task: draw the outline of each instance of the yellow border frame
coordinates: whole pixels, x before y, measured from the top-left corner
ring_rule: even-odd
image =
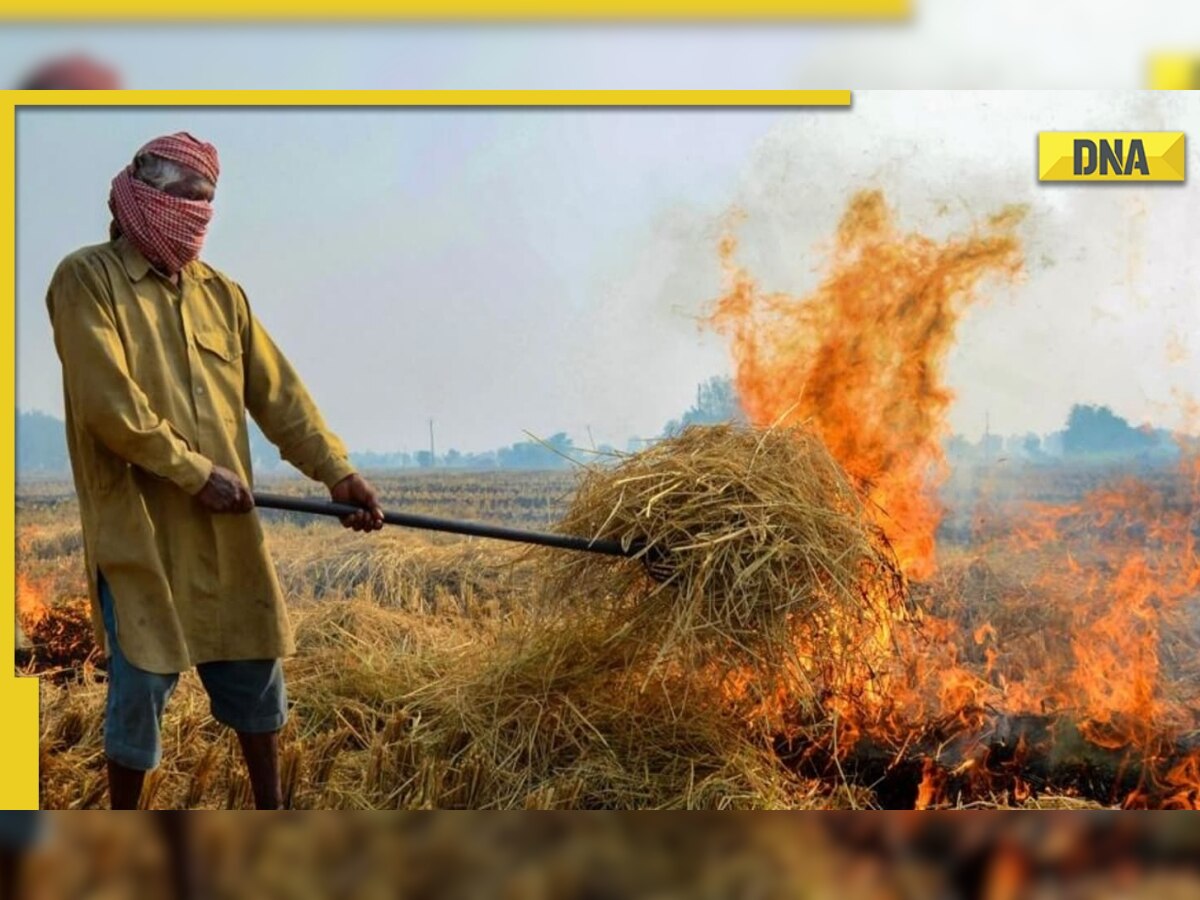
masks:
[[[447,21],[656,21],[814,20],[833,21],[892,20],[908,18],[912,12],[912,0],[717,0],[580,0],[569,3],[538,0],[355,0],[334,4],[305,0],[290,3],[283,0],[211,0],[207,3],[185,2],[165,5],[144,0],[116,0],[101,6],[93,0],[9,0],[0,16],[0,20],[57,21],[269,20],[274,21],[371,19],[416,22]]]
[[[1189,53],[1180,52],[1158,53],[1151,56],[1148,67],[1148,85],[1151,90],[1191,90],[1200,88],[1200,51]]]
[[[15,607],[15,262],[16,114],[20,108],[43,107],[480,107],[663,107],[849,107],[851,91],[604,91],[456,91],[1,91],[0,99],[0,171],[6,172],[0,203],[0,271],[7,273],[0,296],[0,315],[7,327],[0,328],[0,358],[6,361],[0,376],[0,529],[0,587],[10,607]],[[7,724],[5,738],[0,744],[0,809],[36,809],[39,802],[39,695],[37,678],[17,678],[6,668],[14,653],[14,635],[6,626],[0,627],[0,657],[6,661],[0,672],[0,702]]]

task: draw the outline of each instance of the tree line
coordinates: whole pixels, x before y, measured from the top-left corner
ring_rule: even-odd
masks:
[[[1032,432],[1008,435],[984,434],[977,442],[957,434],[944,441],[947,458],[953,463],[983,463],[1006,460],[1046,465],[1057,461],[1156,462],[1176,458],[1181,438],[1166,429],[1132,425],[1107,406],[1078,404],[1071,409],[1063,429],[1042,435]],[[483,452],[462,452],[454,448],[436,455],[427,450],[382,452],[368,451],[350,453],[353,463],[363,469],[473,469],[551,470],[571,467],[573,462],[616,453],[612,445],[577,444],[565,431],[540,439],[531,438]],[[70,472],[63,420],[40,411],[18,412],[16,426],[16,468],[19,476],[64,476]],[[660,434],[647,438],[631,438],[622,450],[633,451],[660,437],[673,435],[689,425],[745,421],[732,379],[717,376],[697,386],[694,402],[678,417],[667,422]],[[288,467],[254,423],[250,421],[250,444],[253,467],[260,472],[285,471]]]

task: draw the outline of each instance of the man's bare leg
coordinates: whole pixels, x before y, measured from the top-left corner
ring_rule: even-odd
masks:
[[[246,763],[256,808],[261,809],[279,809],[282,805],[282,794],[278,758],[278,732],[253,733],[245,732],[238,732],[238,737]]]
[[[107,762],[108,772],[108,783],[111,808],[115,810],[136,810],[141,796],[146,771],[125,767],[108,758]]]

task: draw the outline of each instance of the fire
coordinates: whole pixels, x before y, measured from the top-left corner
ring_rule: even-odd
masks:
[[[917,808],[933,807],[964,791],[1022,802],[1038,791],[1028,767],[1066,758],[1068,777],[1087,779],[1097,766],[1112,768],[1113,804],[1195,809],[1200,798],[1200,753],[1189,740],[1200,726],[1200,563],[1195,536],[1200,515],[1200,452],[1194,439],[1182,439],[1179,471],[1121,477],[1067,492],[1069,502],[1045,501],[1059,486],[1033,475],[1027,496],[977,497],[969,553],[957,548],[948,569],[935,540],[944,512],[938,495],[949,469],[940,447],[953,394],[943,380],[943,366],[962,315],[982,298],[985,278],[1014,284],[1022,272],[1022,254],[1015,232],[1022,211],[1008,208],[964,234],[941,241],[901,230],[880,191],[854,195],[840,223],[817,288],[805,297],[766,292],[736,260],[737,241],[727,234],[719,244],[727,285],[711,317],[712,326],[729,338],[740,400],[748,417],[757,424],[806,420],[816,426],[839,461],[866,486],[922,608],[919,624],[900,620],[884,625],[863,673],[850,665],[825,703],[834,723],[836,753],[844,759],[857,742],[895,752],[885,772],[914,747],[925,747],[911,803]],[[1200,423],[1200,406],[1188,400],[1184,412]]]
[[[18,607],[18,625],[25,633],[32,659],[29,664],[39,676],[54,679],[69,678],[90,665],[98,652],[94,639],[89,598],[85,596],[72,596],[60,597],[51,604],[46,601],[47,590],[34,579],[18,573],[17,587]]]
[[[941,773],[934,765],[932,760],[926,759],[923,766],[922,778],[918,788],[917,797],[914,804],[914,809],[923,810],[931,808],[937,801],[941,788]]]
[[[808,298],[765,292],[735,260],[736,239],[726,235],[720,248],[728,286],[710,321],[732,340],[738,393],[747,416],[757,424],[811,420],[848,472],[872,486],[871,494],[881,511],[881,524],[893,543],[907,576],[924,579],[934,571],[935,532],[942,514],[934,492],[946,468],[940,444],[953,395],[942,379],[942,367],[961,313],[975,299],[978,282],[991,273],[1012,279],[1021,271],[1021,257],[1014,229],[1022,213],[1012,208],[989,219],[977,232],[940,243],[918,234],[901,233],[881,191],[864,191],[854,197],[841,221],[824,280]]]
[[[1164,782],[1168,795],[1162,806],[1167,809],[1193,810],[1200,809],[1200,751],[1194,751],[1172,767],[1165,777]]]
[[[49,614],[49,610],[42,587],[35,581],[22,573],[18,573],[16,579],[16,613],[19,624],[24,630],[32,630]]]

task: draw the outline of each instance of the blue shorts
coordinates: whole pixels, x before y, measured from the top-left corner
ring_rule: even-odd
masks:
[[[105,752],[108,758],[127,768],[145,770],[156,768],[161,759],[161,727],[163,711],[178,681],[178,674],[152,673],[136,667],[128,661],[120,650],[111,592],[104,578],[99,576],[99,590],[102,612],[109,643],[108,684],[104,731]],[[211,713],[216,720],[239,732],[260,733],[278,731],[287,720],[287,695],[280,661],[276,659],[205,662],[197,665],[196,669],[210,700]]]

